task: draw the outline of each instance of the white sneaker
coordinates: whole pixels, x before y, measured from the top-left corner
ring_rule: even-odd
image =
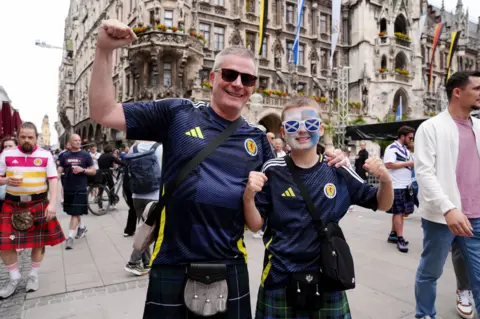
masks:
[[[457,290],[456,307],[457,312],[460,316],[461,317],[465,319],[470,319],[474,318],[474,313],[472,304],[470,300],[469,290],[462,290],[464,291]]]
[[[1,289],[0,290],[0,299],[4,299],[9,297],[14,294],[21,280],[21,278],[20,278],[16,280],[12,280],[10,279],[6,285]]]
[[[33,292],[38,290],[39,288],[39,281],[38,276],[33,275],[29,275],[27,280],[26,289],[27,292]]]

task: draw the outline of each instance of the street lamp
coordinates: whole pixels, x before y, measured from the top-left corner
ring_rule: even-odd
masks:
[[[49,44],[44,41],[38,40],[38,38],[35,42],[35,45],[40,47],[45,48],[59,49],[63,50],[65,48],[61,47],[52,45]]]

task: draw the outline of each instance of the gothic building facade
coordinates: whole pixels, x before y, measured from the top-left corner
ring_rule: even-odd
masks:
[[[480,26],[469,20],[468,12],[459,0],[455,14],[446,12],[443,8],[435,8],[423,0],[343,0],[339,30],[340,36],[333,58],[333,70],[328,66],[331,52],[331,0],[306,0],[300,30],[299,63],[295,67],[291,62],[291,52],[297,26],[297,1],[285,0],[269,0],[268,21],[262,54],[256,58],[259,66],[258,92],[263,96],[262,108],[246,106],[244,116],[253,122],[263,124],[268,130],[279,133],[281,107],[289,97],[300,94],[307,95],[319,102],[325,122],[332,126],[338,117],[337,88],[338,68],[349,67],[349,122],[369,123],[388,120],[401,102],[404,118],[417,118],[434,115],[440,107],[437,91],[445,74],[445,56],[450,46],[450,32],[462,30],[460,48],[451,70],[477,68],[480,63]],[[113,57],[113,79],[117,101],[122,102],[177,97],[209,101],[211,93],[207,77],[213,66],[215,54],[227,46],[242,45],[258,52],[259,1],[254,0],[149,0],[71,0],[70,10],[65,25],[65,39],[71,46],[65,53],[59,72],[60,77],[58,107],[60,123],[56,125],[60,137],[75,132],[81,136],[84,143],[110,143],[124,140],[124,135],[120,132],[105,128],[90,119],[87,95],[98,27],[103,19],[117,19],[133,27],[139,38],[130,47],[117,50]],[[446,23],[434,62],[434,86],[430,89],[426,82],[434,25],[440,22]],[[425,12],[428,16],[423,35],[420,29],[420,18]]]

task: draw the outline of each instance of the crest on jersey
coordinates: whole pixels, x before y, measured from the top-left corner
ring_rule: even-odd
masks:
[[[325,185],[324,190],[325,196],[330,199],[334,198],[336,195],[336,186],[334,184],[330,183],[329,183]]]
[[[38,158],[35,158],[33,162],[35,166],[38,166],[42,165],[42,159]]]
[[[252,156],[256,156],[258,151],[256,142],[253,139],[249,138],[245,140],[245,148],[248,154]]]

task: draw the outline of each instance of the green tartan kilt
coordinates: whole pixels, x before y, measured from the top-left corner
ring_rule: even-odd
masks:
[[[260,286],[257,299],[256,311],[255,318],[258,319],[352,319],[347,298],[345,291],[340,292],[326,293],[322,293],[322,308],[318,311],[305,311],[297,310],[287,305],[285,288],[266,290]]]

